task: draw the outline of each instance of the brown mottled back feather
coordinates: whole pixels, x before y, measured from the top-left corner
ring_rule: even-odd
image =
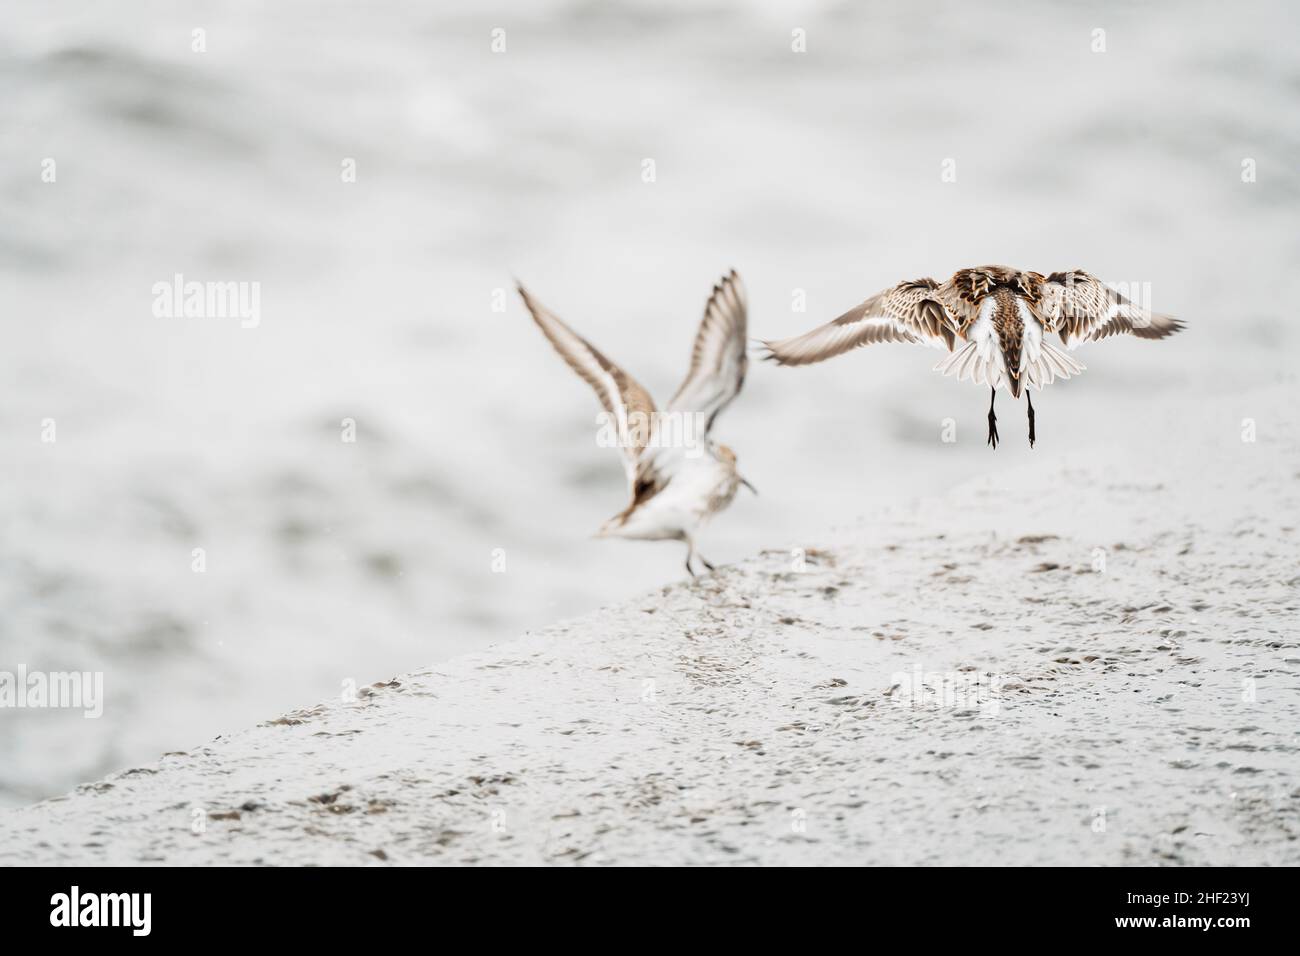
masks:
[[[992,319],[998,337],[1008,376],[1008,385],[1013,396],[1018,398],[1021,390],[1020,371],[1020,363],[1023,341],[1024,325],[1019,313],[1016,294],[1008,287],[997,287],[993,294],[996,305]]]

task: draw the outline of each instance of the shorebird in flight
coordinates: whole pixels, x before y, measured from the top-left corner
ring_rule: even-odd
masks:
[[[519,284],[518,290],[537,325],[568,365],[594,389],[609,419],[616,421],[630,495],[628,506],[601,526],[596,536],[652,540],[682,540],[687,546],[686,569],[694,576],[695,534],[712,515],[728,507],[741,484],[755,490],[737,471],[734,451],[710,440],[709,431],[720,412],[735,399],[743,384],[747,366],[746,345],[747,307],[744,287],[734,269],[714,286],[696,336],[689,371],[663,414],[657,411],[649,392],[537,301]],[[706,569],[715,567],[699,556]]]
[[[1086,368],[1048,342],[1044,333],[1055,332],[1067,348],[1126,332],[1145,339],[1162,339],[1183,328],[1183,323],[1171,317],[1146,311],[1088,273],[1079,270],[1043,275],[999,265],[962,269],[942,284],[930,278],[907,281],[871,297],[836,320],[796,337],[763,343],[770,353],[765,357],[785,366],[816,363],[864,345],[880,342],[905,342],[929,345],[951,352],[933,370],[990,387],[988,444],[996,449],[999,440],[994,409],[997,388],[1004,385],[1015,399],[1024,391],[1028,402],[1029,443],[1035,443],[1035,413],[1027,387],[1042,389],[1057,378],[1068,379]]]

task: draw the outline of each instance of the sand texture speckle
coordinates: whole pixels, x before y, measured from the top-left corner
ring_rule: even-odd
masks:
[[[994,483],[976,480],[935,499],[828,534],[802,556],[777,550],[474,655],[363,689],[356,699],[312,706],[25,809],[0,813],[0,862],[230,864],[493,863],[1300,864],[1296,729],[1300,725],[1297,455],[1290,437],[1234,449],[1225,445],[1217,468],[1190,472],[1178,486],[1041,459]]]

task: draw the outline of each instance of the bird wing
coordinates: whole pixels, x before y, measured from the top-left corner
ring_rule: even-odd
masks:
[[[654,420],[655,406],[649,393],[628,374],[612,362],[531,296],[521,284],[516,287],[535,322],[560,355],[572,369],[592,387],[605,410],[612,416],[619,431],[619,443],[629,484],[635,490],[640,460],[643,452],[650,440]]]
[[[959,325],[936,295],[939,285],[934,279],[924,278],[903,283],[869,298],[833,321],[796,337],[763,343],[769,352],[765,357],[783,365],[803,365],[822,361],[864,345],[882,342],[906,342],[930,345],[951,350]]]
[[[690,366],[686,377],[668,405],[668,412],[698,413],[706,416],[705,435],[711,429],[714,419],[738,394],[744,382],[748,361],[746,353],[747,325],[747,301],[744,287],[737,273],[733,270],[715,285],[708,301],[695,339]]]
[[[1057,331],[1064,344],[1101,340],[1115,334],[1128,333],[1144,339],[1162,339],[1182,329],[1185,324],[1171,316],[1152,312],[1134,303],[1090,274],[1079,270],[1049,274],[1042,286],[1042,297],[1037,307],[1047,329]]]

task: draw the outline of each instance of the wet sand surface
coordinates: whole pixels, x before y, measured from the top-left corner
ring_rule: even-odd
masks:
[[[1277,416],[1252,444],[1208,402],[1150,421],[1152,437],[1168,446],[1163,468],[1141,476],[1095,462],[1028,457],[1026,466],[822,535],[802,552],[773,551],[519,639],[298,711],[24,809],[0,812],[0,863],[345,864],[379,863],[660,864],[1036,864],[1175,865],[1300,863],[1296,728],[1300,726],[1300,653],[1294,628],[1300,599],[1300,459],[1290,385],[1257,390],[1250,403]]]

